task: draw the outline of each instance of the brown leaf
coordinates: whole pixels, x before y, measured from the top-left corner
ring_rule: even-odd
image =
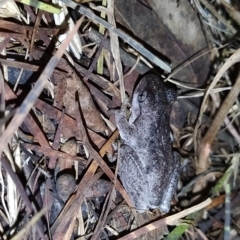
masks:
[[[117,17],[119,17],[124,26],[129,28],[137,38],[142,40],[148,44],[147,48],[152,51],[157,51],[161,54],[163,54],[162,59],[170,59],[173,68],[186,61],[195,54],[198,53],[204,49],[206,50],[207,45],[200,24],[199,19],[187,0],[179,1],[179,7],[176,0],[168,1],[148,0],[148,2],[153,11],[148,8],[139,1],[131,0],[119,0],[115,2]],[[207,55],[204,56],[191,63],[191,64],[179,71],[174,77],[185,82],[190,82],[196,84],[194,86],[203,84],[208,73],[208,67],[209,63]]]
[[[78,140],[81,140],[81,137],[77,130],[77,127],[75,119],[70,116],[66,114],[65,114],[63,118],[63,120],[62,135],[64,139],[68,139],[74,137]],[[35,107],[41,111],[43,113],[58,122],[60,118],[61,114],[60,110],[38,99],[36,102]],[[89,129],[88,128],[88,133],[91,140],[99,148],[101,148],[103,144],[104,144],[106,140],[101,136],[93,131]]]
[[[79,94],[80,101],[81,107],[87,126],[94,131],[99,132],[103,132],[107,129],[106,128],[105,124],[100,115],[100,113],[94,104],[90,93],[80,78],[73,73],[72,76],[67,79],[66,87],[66,91],[63,97],[63,105],[64,105],[66,109],[66,113],[70,115],[75,115],[75,106],[76,92],[80,93]],[[56,92],[58,91],[62,91],[62,88],[60,88],[56,87]]]

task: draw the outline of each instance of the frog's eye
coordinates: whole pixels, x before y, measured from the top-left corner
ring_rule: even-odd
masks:
[[[137,98],[139,102],[144,102],[146,99],[147,95],[147,91],[141,91],[140,93],[139,91],[138,97],[139,98]]]

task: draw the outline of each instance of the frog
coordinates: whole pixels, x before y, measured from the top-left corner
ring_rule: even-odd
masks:
[[[115,111],[115,121],[122,140],[122,144],[120,148],[120,157],[118,174],[123,185],[137,210],[141,212],[157,209],[164,213],[168,213],[171,205],[171,201],[176,190],[180,169],[180,156],[178,152],[173,150],[172,142],[173,138],[171,133],[170,124],[170,115],[173,103],[176,101],[177,95],[176,87],[167,86],[159,76],[155,74],[150,73],[141,78],[133,93],[131,107],[131,115],[128,121],[126,115],[126,111],[128,103],[127,99],[123,102],[120,110]]]

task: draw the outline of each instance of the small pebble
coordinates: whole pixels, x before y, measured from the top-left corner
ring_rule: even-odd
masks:
[[[72,174],[66,174],[66,173],[61,175],[57,178],[56,185],[56,189],[59,197],[65,202],[69,197],[75,190],[76,186],[76,181]]]

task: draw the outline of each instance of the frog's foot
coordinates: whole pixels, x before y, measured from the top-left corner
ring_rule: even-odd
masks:
[[[129,101],[129,97],[127,95],[122,103],[121,107],[121,111],[122,111],[126,112]]]

